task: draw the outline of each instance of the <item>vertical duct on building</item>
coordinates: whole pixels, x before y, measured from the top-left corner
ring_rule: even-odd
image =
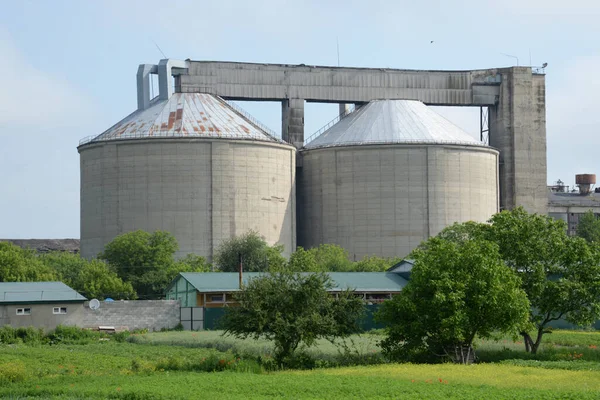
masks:
[[[178,75],[189,67],[189,62],[181,60],[167,59],[161,59],[158,65],[159,85],[159,98],[162,100],[168,100],[174,92],[172,77],[174,74]]]
[[[138,68],[137,75],[137,100],[138,110],[143,110],[149,107],[150,101],[150,74],[158,74],[158,66],[154,64],[140,64]]]

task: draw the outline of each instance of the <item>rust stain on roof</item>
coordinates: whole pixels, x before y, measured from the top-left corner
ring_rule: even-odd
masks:
[[[136,111],[91,141],[107,140],[118,138],[128,138],[159,137],[163,136],[172,137],[182,136],[195,137],[220,137],[261,140],[277,142],[277,140],[251,122],[244,116],[232,108],[221,99],[209,94],[199,93],[176,93],[168,100],[157,100],[152,102],[150,107],[144,110]]]

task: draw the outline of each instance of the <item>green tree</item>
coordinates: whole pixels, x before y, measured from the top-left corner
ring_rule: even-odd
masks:
[[[218,247],[214,260],[220,271],[227,272],[237,272],[239,269],[239,257],[241,253],[243,261],[243,270],[249,272],[264,272],[270,269],[281,270],[286,262],[285,258],[282,256],[283,246],[279,245],[269,246],[264,239],[257,232],[250,231],[243,235],[235,237],[225,241]]]
[[[300,245],[295,252],[291,254],[290,258],[285,268],[287,271],[294,272],[315,272],[320,270],[316,262],[313,252],[305,250]]]
[[[448,356],[458,362],[466,363],[473,359],[472,344],[476,336],[487,338],[496,332],[517,332],[527,321],[529,303],[518,278],[503,262],[498,252],[498,246],[491,242],[479,239],[465,240],[456,242],[435,237],[428,240],[425,245],[413,252],[415,262],[409,283],[400,294],[383,304],[376,318],[387,325],[385,338],[381,343],[384,354],[393,359],[410,359],[425,352],[440,356]]]
[[[327,290],[333,288],[333,283],[326,273],[299,273],[279,272],[252,279],[236,296],[239,306],[228,308],[223,319],[224,332],[239,338],[263,338],[274,341],[276,359],[281,366],[289,362],[300,344],[311,347],[319,337],[331,340],[347,336],[359,331],[358,321],[364,311],[364,307],[361,300],[353,295],[352,291],[343,291],[336,297],[330,295]]]
[[[536,214],[529,214],[520,207],[510,211],[504,211],[493,216],[490,221],[492,226],[486,232],[487,239],[498,244],[501,256],[505,262],[521,279],[523,288],[527,294],[532,307],[530,313],[530,329],[522,331],[526,350],[536,354],[544,334],[549,332],[548,323],[562,318],[576,325],[589,325],[600,317],[600,251],[597,243],[588,244],[581,238],[571,238],[566,235],[566,228],[563,221]],[[532,338],[531,329],[535,332]]]
[[[136,299],[136,294],[131,284],[124,282],[115,272],[111,270],[108,264],[99,260],[87,260],[75,254],[60,252],[53,252],[42,256],[39,258],[45,265],[54,270],[57,276],[60,280],[86,297],[104,299],[108,297],[118,299]]]
[[[134,278],[144,274],[148,268],[154,268],[158,266],[168,266],[174,262],[173,256],[178,249],[178,245],[174,236],[168,232],[162,231],[158,231],[151,233],[141,230],[137,230],[119,235],[106,245],[103,252],[99,254],[98,258],[106,261],[115,268],[118,275],[129,282]]]
[[[589,242],[600,242],[600,219],[591,211],[587,211],[579,218],[579,222],[577,226],[577,235],[583,238]]]
[[[24,282],[47,281],[56,281],[57,277],[54,271],[42,263],[33,251],[28,249],[23,249],[11,243],[5,242],[0,242],[0,282]]]
[[[158,231],[151,233],[140,230],[119,235],[105,246],[105,250],[99,255],[100,259],[107,261],[116,272],[119,277],[133,286],[139,298],[144,299],[157,299],[163,297],[165,289],[179,272],[204,272],[210,269],[204,258],[196,255],[189,255],[180,260],[175,260],[174,255],[178,248],[178,244],[173,235],[168,232]]]
[[[348,252],[343,248],[337,245],[329,244],[323,244],[309,250],[314,256],[314,258],[320,271],[341,272],[349,271],[351,269],[352,263],[349,259]]]
[[[363,259],[352,264],[349,271],[358,272],[384,272],[402,259],[389,258],[385,258],[374,256],[365,256]]]

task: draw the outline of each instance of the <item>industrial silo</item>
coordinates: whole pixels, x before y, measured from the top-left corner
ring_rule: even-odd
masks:
[[[148,231],[165,230],[175,235],[180,247],[178,257],[192,252],[212,259],[216,247],[226,239],[254,230],[263,236],[269,244],[283,244],[288,255],[296,247],[295,206],[295,148],[275,138],[246,116],[217,96],[200,93],[176,93],[171,96],[157,97],[100,135],[82,142],[79,147],[81,175],[81,254],[85,257],[94,257],[118,234],[140,229]]]
[[[351,257],[358,259],[366,255],[393,256],[405,256],[423,240],[438,233],[445,227],[455,222],[474,221],[484,222],[498,211],[498,152],[475,139],[418,101],[394,100],[372,101],[350,114],[305,146],[302,151],[302,171],[299,180],[298,244],[308,248],[324,243],[337,244],[347,249]]]

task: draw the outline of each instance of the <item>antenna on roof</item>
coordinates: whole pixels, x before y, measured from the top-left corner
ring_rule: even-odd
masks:
[[[340,66],[340,62],[339,45],[339,39],[336,35],[337,54],[337,59],[338,67]]]
[[[154,40],[150,39],[155,45],[156,47],[163,56],[164,59],[167,59],[168,58],[158,45]]]

